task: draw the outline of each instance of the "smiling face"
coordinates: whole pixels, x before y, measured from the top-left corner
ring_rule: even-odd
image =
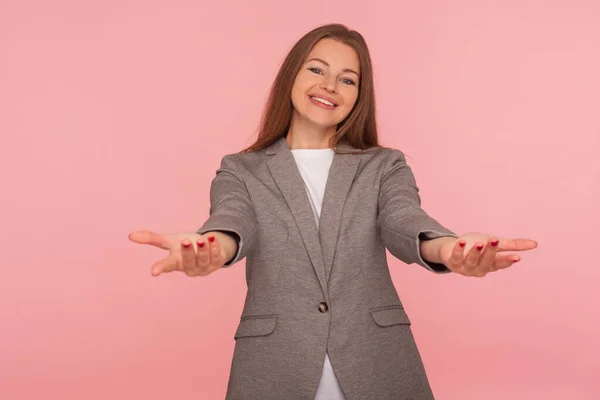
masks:
[[[325,38],[319,41],[313,48],[296,76],[292,89],[291,98],[294,108],[292,119],[292,125],[310,125],[322,129],[330,133],[335,131],[337,124],[344,120],[353,108],[358,96],[360,65],[358,55],[352,47],[329,38]]]

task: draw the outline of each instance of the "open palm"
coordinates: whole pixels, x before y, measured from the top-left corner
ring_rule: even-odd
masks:
[[[138,230],[129,234],[129,239],[135,243],[151,245],[169,251],[168,255],[155,263],[151,267],[152,274],[156,276],[162,273],[174,271],[180,271],[190,276],[202,276],[207,275],[222,267],[227,260],[217,238],[218,234],[214,233],[209,233],[202,235],[195,233],[177,233],[161,234],[147,230]]]
[[[482,277],[491,272],[509,267],[520,260],[520,256],[516,254],[502,254],[505,252],[513,252],[530,250],[537,247],[537,242],[533,240],[520,238],[516,239],[501,238],[481,233],[473,232],[461,236],[455,241],[450,241],[445,243],[440,250],[440,256],[445,266],[454,272],[464,275]]]

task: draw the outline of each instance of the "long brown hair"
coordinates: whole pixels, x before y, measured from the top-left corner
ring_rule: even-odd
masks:
[[[376,122],[375,101],[372,64],[369,51],[366,42],[359,32],[352,30],[341,24],[327,24],[314,29],[298,40],[286,57],[272,85],[259,127],[257,140],[242,152],[250,152],[264,149],[286,134],[290,126],[293,108],[291,93],[295,77],[314,46],[321,40],[325,38],[331,38],[352,47],[358,54],[361,72],[358,97],[354,107],[346,118],[338,124],[336,133],[332,140],[331,146],[335,147],[342,139],[355,148],[363,150],[374,147],[379,147]]]

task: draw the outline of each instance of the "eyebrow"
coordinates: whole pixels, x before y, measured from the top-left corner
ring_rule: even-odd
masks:
[[[313,58],[309,60],[308,59],[307,63],[311,61],[318,61],[322,63],[327,66],[329,66],[329,64],[325,61],[321,59],[317,58]],[[351,69],[347,68],[346,68],[342,70],[344,71],[342,72],[347,72],[356,74],[359,78],[361,76],[355,71]]]

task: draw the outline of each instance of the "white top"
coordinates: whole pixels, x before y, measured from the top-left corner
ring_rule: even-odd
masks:
[[[329,171],[334,155],[334,149],[295,149],[291,151],[296,161],[299,170],[304,182],[315,217],[316,226],[319,227],[319,220]],[[345,400],[327,353],[326,352],[322,374],[316,395],[315,400]]]

